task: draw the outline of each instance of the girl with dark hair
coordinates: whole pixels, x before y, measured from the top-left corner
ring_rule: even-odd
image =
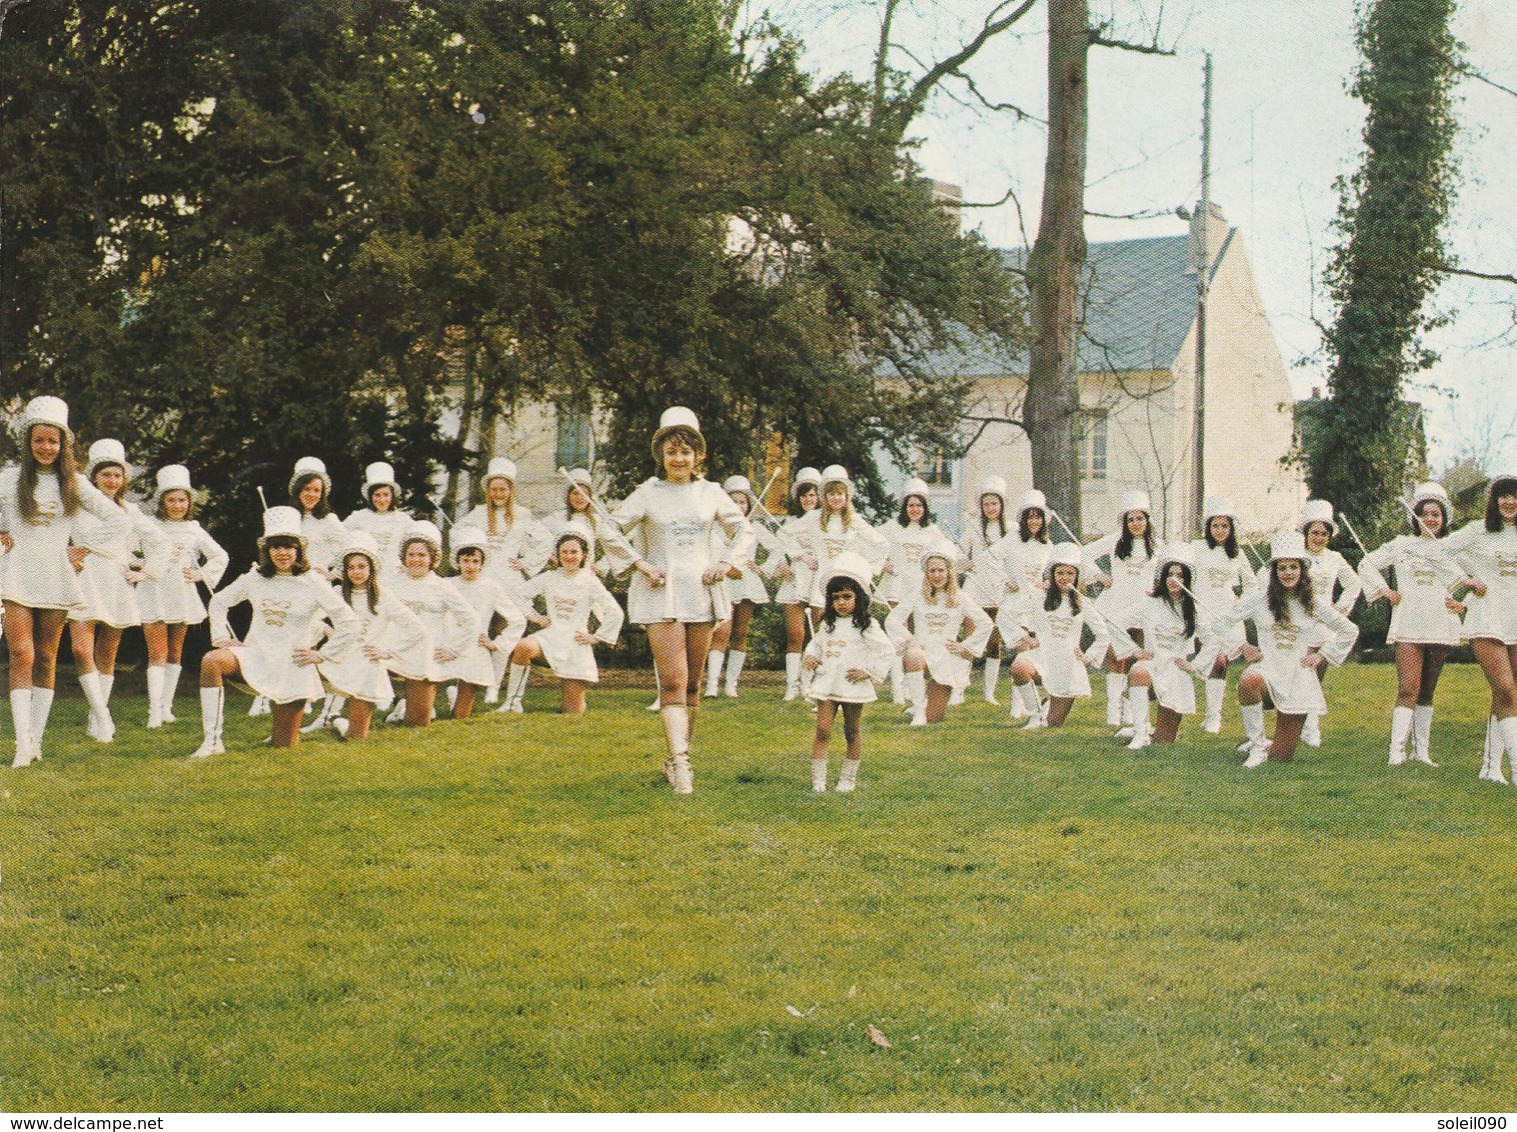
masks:
[[[636,556],[628,542],[606,517],[595,496],[592,478],[587,469],[577,468],[564,473],[567,480],[563,509],[544,516],[543,525],[548,530],[555,545],[559,536],[572,529],[578,531],[586,541],[589,552],[589,563],[597,575],[603,578],[618,576],[628,570]]]
[[[1022,613],[1043,600],[1050,550],[1047,500],[1043,492],[1032,488],[1024,495],[1018,508],[1016,528],[993,548],[1004,568],[1006,583],[1001,608],[1008,610],[1006,621],[1013,625],[1013,632],[1020,638],[1019,624]],[[1026,694],[1023,690],[1011,697],[1011,719],[1027,718]],[[987,674],[993,661],[987,660]]]
[[[526,614],[501,584],[484,573],[488,558],[488,536],[476,528],[459,526],[452,532],[452,546],[456,575],[446,580],[473,610],[475,635],[460,655],[440,667],[441,682],[458,681],[453,716],[456,720],[469,718],[481,693],[493,683],[495,669],[494,656],[504,653],[508,658],[527,628]]]
[[[847,471],[840,465],[829,465],[821,475],[821,506],[801,522],[813,525],[820,548],[819,560],[822,568],[816,577],[809,600],[813,628],[819,620],[824,608],[824,582],[827,562],[842,552],[859,553],[876,573],[883,568],[889,547],[885,537],[857,513],[853,505],[853,483]]]
[[[1252,769],[1269,759],[1288,761],[1293,757],[1307,714],[1327,712],[1318,672],[1326,663],[1343,664],[1357,639],[1358,630],[1346,616],[1331,605],[1316,599],[1307,571],[1307,552],[1303,537],[1297,532],[1279,534],[1272,540],[1267,587],[1239,603],[1233,610],[1206,627],[1201,659],[1223,655],[1231,627],[1246,620],[1255,623],[1259,645],[1244,645],[1243,657],[1250,664],[1239,679],[1238,696],[1249,752],[1244,767]],[[1274,742],[1265,739],[1264,710],[1272,703],[1277,714]]]
[[[912,727],[943,721],[953,690],[965,688],[970,680],[973,658],[982,653],[995,625],[991,616],[961,595],[954,573],[959,548],[945,537],[923,555],[920,585],[893,609],[886,620],[886,631],[902,657],[912,705]]]
[[[898,523],[887,526],[884,531],[888,544],[887,555],[876,596],[892,609],[915,588],[922,571],[922,556],[926,549],[947,537],[934,522],[928,503],[928,485],[920,478],[912,478],[903,486]],[[891,667],[891,682],[894,701],[900,705],[906,703],[904,671],[897,655]]]
[[[1304,538],[1308,576],[1316,600],[1319,604],[1330,605],[1345,616],[1349,615],[1362,591],[1362,585],[1358,575],[1338,551],[1330,549],[1328,544],[1338,531],[1333,505],[1327,500],[1309,500],[1304,504],[1299,528]],[[1319,719],[1316,713],[1307,713],[1300,741],[1311,747],[1318,747],[1321,741]],[[1318,668],[1318,676],[1323,676],[1323,669]]]
[[[1133,490],[1125,493],[1120,502],[1118,512],[1119,529],[1084,547],[1084,562],[1088,572],[1106,587],[1098,600],[1099,609],[1110,625],[1134,635],[1135,642],[1142,646],[1141,630],[1137,625],[1138,611],[1147,597],[1153,573],[1155,540],[1151,519],[1152,505],[1147,491]],[[1119,737],[1129,734],[1129,724],[1124,722],[1126,703],[1127,666],[1113,651],[1105,658],[1106,724],[1116,729]],[[1105,558],[1109,564],[1109,571],[1100,573],[1099,560]]]
[[[1447,538],[1446,546],[1462,570],[1475,580],[1466,602],[1468,609],[1462,629],[1491,688],[1492,707],[1480,779],[1504,783],[1503,756],[1510,756],[1517,777],[1517,640],[1517,472],[1505,472],[1494,477],[1488,489],[1484,520],[1467,524]]]
[[[1113,647],[1133,662],[1129,670],[1129,705],[1135,732],[1128,749],[1140,750],[1155,742],[1170,744],[1175,741],[1182,716],[1196,713],[1195,687],[1192,677],[1200,674],[1190,663],[1199,646],[1198,611],[1192,595],[1193,576],[1189,545],[1165,549],[1156,555],[1158,565],[1152,595],[1140,606],[1139,619],[1144,645],[1132,650],[1120,636],[1113,638]],[[1149,691],[1158,702],[1157,726],[1149,729]]]
[[[1003,611],[999,624],[1006,639],[1015,641],[1016,656],[1011,667],[1011,676],[1030,718],[1024,729],[1032,730],[1063,725],[1075,698],[1087,698],[1092,694],[1087,669],[1099,664],[1109,651],[1106,622],[1080,592],[1081,548],[1071,542],[1052,547],[1042,601]],[[1094,639],[1088,650],[1081,650],[1082,637],[1087,628]],[[1046,707],[1040,702],[1037,685],[1040,680],[1049,697]]]
[[[998,552],[1008,534],[1006,503],[1007,486],[1004,477],[989,474],[982,482],[977,498],[976,515],[968,519],[961,544],[965,561],[955,564],[955,569],[965,565],[964,592],[967,600],[987,613],[992,619],[992,632],[985,648],[984,697],[987,703],[998,704],[995,695],[1001,666],[1002,636],[994,627],[994,619],[1007,594],[1007,573]],[[959,688],[951,698],[952,703],[962,702],[963,689]]]
[[[230,678],[271,701],[273,718],[272,747],[284,748],[296,745],[305,704],[323,695],[317,664],[339,660],[358,635],[358,620],[337,591],[308,566],[299,513],[291,507],[275,507],[265,511],[256,567],[211,597],[209,612],[213,648],[202,657],[200,676],[203,743],[190,757],[202,758],[223,752],[224,684]],[[226,618],[230,608],[245,601],[253,608],[246,640],[236,639]]]
[[[366,465],[362,490],[363,507],[350,513],[342,523],[346,532],[364,531],[374,538],[377,549],[376,567],[381,577],[388,578],[399,572],[398,543],[415,519],[399,507],[401,492],[393,466],[389,462],[377,461]]]
[[[316,457],[303,457],[296,462],[289,486],[290,505],[301,515],[301,533],[306,541],[306,556],[313,570],[328,581],[338,581],[336,566],[346,539],[342,523],[330,508],[331,481],[323,461]]]
[[[0,550],[0,597],[3,601],[3,635],[9,650],[9,688],[16,744],[13,766],[22,767],[41,757],[42,741],[53,704],[57,657],[68,611],[83,607],[85,599],[78,572],[89,552],[85,546],[70,546],[82,513],[89,513],[104,525],[95,534],[108,539],[131,525],[130,515],[77,470],[73,435],[68,426],[68,405],[57,397],[36,397],[25,406],[17,429],[21,447],[19,466],[0,468]]]
[[[1445,489],[1438,483],[1423,483],[1415,491],[1410,509],[1413,532],[1390,540],[1362,559],[1358,571],[1371,601],[1384,596],[1393,606],[1387,641],[1394,646],[1398,688],[1392,715],[1388,764],[1394,766],[1406,763],[1408,740],[1412,742],[1412,760],[1436,767],[1429,751],[1434,692],[1450,649],[1461,641],[1463,605],[1453,599],[1450,589],[1459,584],[1471,585],[1446,549],[1450,503]],[[1385,570],[1394,570],[1394,588],[1386,579]]]
[[[1246,555],[1241,552],[1238,541],[1238,510],[1228,498],[1216,496],[1207,499],[1202,520],[1203,537],[1190,543],[1193,556],[1194,593],[1201,622],[1204,626],[1222,617],[1256,588],[1256,578]],[[1242,624],[1237,623],[1229,639],[1226,660],[1214,664],[1207,672],[1204,686],[1205,712],[1202,729],[1211,734],[1220,734],[1222,713],[1226,695],[1227,666],[1241,659],[1241,650],[1246,640]]]
[[[817,704],[817,719],[812,748],[812,791],[822,794],[827,788],[829,746],[837,711],[842,710],[846,751],[835,786],[837,793],[854,791],[862,753],[861,719],[864,704],[876,700],[876,686],[886,678],[895,651],[885,631],[870,616],[872,567],[862,556],[845,551],[830,561],[824,591],[826,605],[803,662],[812,677],[807,695]]]
[[[821,556],[820,530],[806,517],[820,506],[821,471],[811,467],[802,467],[795,475],[791,490],[789,515],[780,527],[779,541],[786,558],[775,567],[774,576],[781,580],[774,600],[782,607],[786,633],[786,688],[783,699],[790,701],[802,695],[802,654],[809,630],[808,601]]]

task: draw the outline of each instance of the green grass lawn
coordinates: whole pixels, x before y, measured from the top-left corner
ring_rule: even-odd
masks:
[[[1487,698],[1478,668],[1446,671],[1433,736],[1441,769],[1384,766],[1393,673],[1358,665],[1331,674],[1324,746],[1287,764],[1242,771],[1235,703],[1219,741],[1188,721],[1177,747],[1132,754],[1106,736],[1098,700],[1078,705],[1066,731],[1026,736],[975,696],[938,728],[909,729],[886,702],[865,710],[865,764],[854,796],[809,792],[810,714],[765,685],[702,712],[695,746],[696,794],[678,799],[662,780],[660,728],[641,689],[600,690],[582,719],[557,717],[554,682],[538,677],[525,715],[437,725],[421,735],[386,728],[364,745],[319,738],[285,753],[261,748],[268,720],[248,720],[234,695],[226,756],[189,763],[200,734],[192,687],[179,701],[180,724],[148,733],[141,697],[117,697],[118,740],[107,748],[84,739],[82,700],[60,699],[41,765],[0,772],[0,1108],[15,1110],[1509,1110],[1517,1104],[1517,792],[1476,781]]]

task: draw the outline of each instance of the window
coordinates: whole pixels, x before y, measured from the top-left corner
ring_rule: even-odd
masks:
[[[1107,443],[1108,439],[1107,416],[1104,411],[1084,412],[1084,424],[1082,442],[1082,476],[1087,479],[1104,481],[1107,477]]]
[[[569,469],[590,467],[592,452],[592,440],[589,408],[568,404],[558,404],[557,409],[557,435],[556,466]]]
[[[924,455],[920,463],[920,477],[931,487],[951,487],[953,480],[953,460],[941,451]]]

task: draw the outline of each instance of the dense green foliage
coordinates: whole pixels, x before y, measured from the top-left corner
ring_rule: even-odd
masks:
[[[1511,982],[1513,790],[1475,781],[1488,692],[1474,665],[1450,665],[1439,691],[1433,750],[1443,768],[1384,766],[1394,672],[1355,664],[1328,676],[1324,746],[1288,764],[1241,771],[1235,706],[1217,738],[1187,722],[1174,749],[1130,753],[1108,739],[1098,701],[1078,704],[1066,732],[1027,735],[975,697],[940,726],[913,730],[885,703],[866,708],[859,793],[811,795],[806,759],[814,719],[770,683],[704,709],[696,732],[696,795],[676,799],[657,773],[660,740],[640,690],[597,689],[584,718],[545,714],[558,690],[538,676],[524,716],[438,724],[424,735],[387,728],[366,744],[308,740],[289,753],[263,749],[267,720],[247,720],[233,696],[226,755],[192,765],[194,703],[181,696],[179,725],[147,733],[130,679],[114,702],[121,728],[111,748],[84,739],[82,702],[61,698],[42,764],[0,774],[0,914],[9,944],[0,955],[0,1107],[8,1111],[303,1110],[1510,1110],[1517,1071],[1517,996]]]
[[[1446,259],[1440,234],[1448,211],[1453,181],[1452,144],[1456,128],[1450,94],[1457,75],[1457,46],[1448,29],[1454,0],[1375,0],[1364,15],[1358,38],[1365,61],[1351,89],[1367,106],[1363,164],[1343,185],[1339,227],[1343,237],[1326,274],[1338,315],[1326,335],[1331,398],[1323,407],[1319,430],[1307,453],[1311,491],[1365,520],[1360,534],[1372,544],[1401,523],[1398,493],[1410,473],[1406,456],[1414,440],[1399,404],[1405,378],[1433,361],[1419,336],[1438,321],[1426,307]]]

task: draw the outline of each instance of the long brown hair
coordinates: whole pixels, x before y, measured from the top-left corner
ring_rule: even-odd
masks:
[[[1272,561],[1269,568],[1269,577],[1266,594],[1267,602],[1272,615],[1276,622],[1289,622],[1287,600],[1294,596],[1301,604],[1308,615],[1312,614],[1314,607],[1314,593],[1305,559],[1298,559],[1301,566],[1300,576],[1297,585],[1288,591],[1279,580],[1276,568],[1278,560]]]
[[[80,507],[80,495],[78,487],[78,466],[72,437],[68,430],[49,424],[38,422],[31,425],[27,432],[21,454],[18,488],[18,501],[21,518],[28,523],[35,523],[41,515],[36,498],[36,491],[40,469],[31,451],[32,432],[39,427],[55,428],[59,432],[61,441],[59,454],[51,469],[56,474],[64,514],[72,516]]]

